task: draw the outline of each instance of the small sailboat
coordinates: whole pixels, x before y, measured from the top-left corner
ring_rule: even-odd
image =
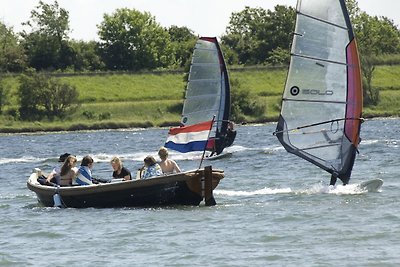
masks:
[[[181,120],[181,126],[193,125],[210,120],[215,116],[215,120],[208,144],[206,149],[217,155],[221,154],[225,147],[232,145],[236,135],[236,131],[231,131],[229,119],[230,115],[230,89],[229,78],[225,62],[218,42],[215,37],[200,37],[197,42],[194,49],[191,64],[185,95]]]
[[[296,26],[291,51],[291,60],[282,100],[281,111],[275,134],[288,153],[292,153],[310,162],[331,174],[331,184],[335,183],[337,178],[341,179],[344,185],[349,182],[360,138],[360,131],[362,120],[362,86],[360,66],[357,46],[347,9],[344,0],[298,0]]]

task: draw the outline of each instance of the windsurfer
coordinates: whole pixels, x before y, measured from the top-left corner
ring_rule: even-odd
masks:
[[[347,164],[350,166],[344,169],[347,169],[347,172],[343,174],[339,174],[335,172],[331,175],[330,185],[335,185],[338,177],[342,182],[344,186],[345,185],[348,184],[350,179],[352,170],[352,166],[354,165],[355,158],[357,153],[357,149],[354,148],[352,151],[351,157]]]
[[[227,129],[227,132],[225,138],[225,142],[224,146],[227,147],[231,146],[233,143],[235,139],[237,133],[235,129],[234,128],[234,123],[231,121],[229,121]]]
[[[215,148],[210,156],[216,154],[218,155],[222,153],[223,149],[232,145],[235,139],[237,133],[235,129],[234,128],[234,123],[231,121],[228,122],[227,130],[225,134],[218,137],[215,141]]]

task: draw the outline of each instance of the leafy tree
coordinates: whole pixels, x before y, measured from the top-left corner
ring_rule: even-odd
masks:
[[[74,69],[78,71],[85,71],[85,70],[89,71],[104,70],[105,68],[105,64],[102,60],[99,54],[99,50],[98,43],[94,41],[84,42],[86,41],[75,41],[70,41],[70,45],[73,50],[75,55],[73,63]]]
[[[31,70],[27,74],[20,75],[20,84],[18,94],[20,104],[20,108],[19,110],[21,118],[25,120],[39,120],[46,116],[51,119],[56,116],[62,118],[77,104],[79,95],[75,87],[62,83],[58,80],[47,76],[43,74],[39,74]]]
[[[242,89],[239,80],[235,79],[231,79],[230,86],[231,84],[231,120],[238,122],[246,120],[246,116],[253,116],[260,117],[264,114],[266,109],[266,105],[255,95],[251,93],[247,90]]]
[[[0,79],[0,113],[2,113],[3,107],[5,103],[7,100],[7,96],[6,92],[5,87],[1,78]]]
[[[389,54],[400,53],[400,30],[395,26],[393,21],[385,17],[370,16],[365,12],[361,11],[356,0],[347,0],[347,4],[352,22],[360,53],[360,57],[363,77],[364,97],[364,104],[367,105],[371,104],[374,105],[378,104],[379,100],[379,93],[378,89],[372,87],[372,80],[375,69],[375,65],[374,58],[380,55]]]
[[[17,36],[14,34],[13,30],[1,22],[0,23],[0,72],[19,72],[23,70],[26,66],[26,58],[24,54],[23,48],[19,44]]]
[[[258,41],[258,34],[261,29],[262,25],[266,25],[266,19],[267,15],[265,10],[261,8],[254,8],[246,7],[243,11],[236,13],[232,13],[229,24],[226,30],[226,35],[222,36],[222,43],[224,44],[237,53],[240,64],[250,64],[259,63],[263,61],[262,59],[256,59],[253,51],[257,50],[259,45]]]
[[[222,42],[238,54],[239,64],[258,64],[267,62],[269,57],[274,56],[276,61],[276,51],[281,51],[277,48],[283,49],[288,51],[290,42],[292,38],[291,32],[293,31],[295,20],[295,12],[294,8],[280,5],[276,5],[274,11],[269,10],[267,11],[261,8],[254,8],[246,7],[243,11],[236,13],[232,13],[229,24],[226,31],[226,35],[222,36]],[[285,61],[288,59],[281,59]]]
[[[57,0],[52,4],[47,4],[40,0],[36,9],[31,11],[31,20],[22,24],[31,28],[31,32],[22,31],[21,35],[23,39],[23,43],[30,66],[36,68],[37,70],[46,69],[64,69],[71,65],[74,57],[73,51],[68,43],[68,33],[70,32],[69,23],[69,13],[64,9],[59,7]]]
[[[224,43],[220,42],[220,46],[223,54],[224,56],[225,61],[227,65],[232,65],[239,64],[239,61],[238,54],[234,51],[228,46]]]
[[[198,38],[193,32],[193,31],[186,27],[179,27],[174,25],[167,29],[170,36],[171,41],[174,48],[175,54],[175,58],[177,66],[182,67],[189,66],[193,49]]]
[[[141,13],[140,11],[133,9],[123,8],[117,10],[111,15],[105,14],[103,22],[98,27],[100,40],[100,47],[103,59],[109,69],[122,70],[130,70],[153,69],[163,67],[167,67],[174,63],[174,53],[168,32],[156,22],[154,17],[148,12]]]

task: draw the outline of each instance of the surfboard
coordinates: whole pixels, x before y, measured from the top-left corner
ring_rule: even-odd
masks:
[[[381,179],[373,179],[371,180],[365,181],[359,184],[358,187],[362,190],[370,192],[376,192],[380,190],[383,184],[383,180]]]
[[[231,152],[225,152],[218,155],[216,155],[209,157],[205,157],[206,160],[216,160],[218,159],[231,157],[234,154]]]

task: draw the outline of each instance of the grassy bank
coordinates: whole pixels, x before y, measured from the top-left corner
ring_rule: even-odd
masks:
[[[95,76],[75,76],[61,77],[60,79],[76,87],[80,95],[80,104],[72,114],[63,120],[32,122],[22,122],[17,120],[11,115],[7,115],[9,110],[16,108],[16,92],[18,85],[18,77],[11,77],[5,78],[4,82],[8,92],[8,103],[3,109],[3,113],[0,117],[0,132],[20,132],[47,131],[116,128],[165,126],[175,125],[179,124],[185,85],[184,74],[160,73],[162,74],[110,74]],[[259,118],[248,118],[248,122],[256,122],[275,121],[279,114],[279,104],[286,77],[287,69],[242,69],[230,71],[230,77],[239,81],[242,89],[251,91],[266,103],[267,109],[264,115]],[[400,65],[395,66],[378,66],[373,80],[373,86],[380,89],[381,100],[378,106],[364,108],[364,117],[389,116],[400,116]]]

